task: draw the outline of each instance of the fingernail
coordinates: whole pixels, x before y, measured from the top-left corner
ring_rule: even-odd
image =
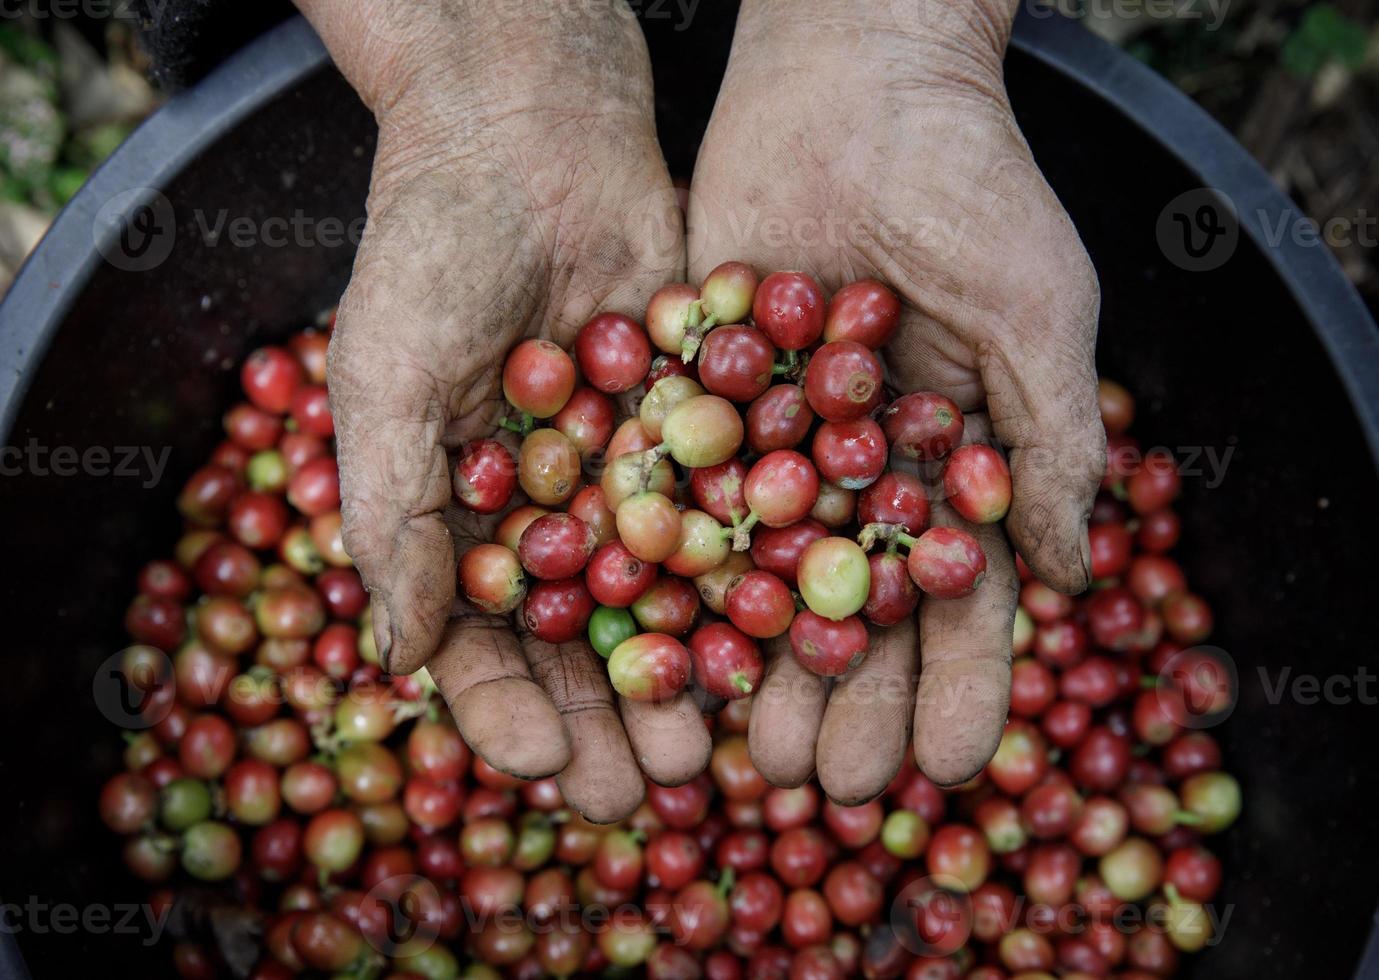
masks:
[[[1092,578],[1092,563],[1088,528],[1088,524],[1084,521],[1081,526],[1080,546],[1085,582],[1090,585]]]
[[[385,672],[389,672],[389,657],[392,645],[391,619],[385,602],[377,600],[373,603],[373,626],[374,638],[381,669]]]

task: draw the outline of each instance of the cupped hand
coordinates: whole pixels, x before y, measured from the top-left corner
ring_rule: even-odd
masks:
[[[385,668],[404,675],[427,663],[467,742],[492,766],[527,779],[556,774],[568,803],[594,821],[617,820],[636,807],[643,794],[642,770],[667,785],[684,782],[704,768],[710,748],[702,720],[688,696],[663,706],[615,705],[602,660],[583,641],[555,646],[516,636],[508,619],[484,616],[456,601],[456,558],[492,530],[452,502],[452,454],[469,440],[493,435],[504,412],[500,373],[506,352],[524,337],[546,337],[568,348],[578,327],[601,310],[640,311],[656,287],[683,276],[683,226],[654,131],[649,64],[635,21],[582,14],[569,24],[558,14],[523,17],[511,24],[461,25],[482,8],[456,3],[451,43],[433,36],[400,42],[395,32],[370,32],[354,11],[325,3],[313,18],[340,65],[377,115],[380,127],[365,230],[330,348],[329,376],[341,471],[345,543],[371,592],[376,639]]]
[[[1015,499],[1004,528],[1036,575],[1066,593],[1084,589],[1090,576],[1086,523],[1102,468],[1104,437],[1097,412],[1093,353],[1099,298],[1095,274],[1070,221],[1038,170],[1010,110],[1000,68],[1014,5],[990,0],[905,0],[865,7],[828,0],[746,0],[739,18],[732,56],[693,179],[689,213],[690,278],[698,281],[721,260],[744,259],[764,270],[797,269],[814,274],[829,291],[857,278],[876,277],[895,288],[905,303],[900,326],[886,352],[891,380],[900,390],[936,390],[951,396],[965,412],[984,411],[1012,466]],[[937,783],[956,784],[977,773],[996,749],[1007,712],[1012,628],[1018,579],[1003,533],[992,526],[973,529],[989,556],[989,575],[975,594],[963,600],[924,602],[914,631],[898,626],[880,635],[865,665],[827,690],[784,655],[776,656],[753,711],[750,739],[755,763],[772,783],[796,785],[816,770],[826,792],[839,802],[857,803],[881,792],[900,765],[912,730],[917,763]],[[935,524],[961,521],[941,503],[934,508]],[[971,419],[968,438],[985,438],[981,419]],[[918,655],[923,655],[916,702],[911,700]]]

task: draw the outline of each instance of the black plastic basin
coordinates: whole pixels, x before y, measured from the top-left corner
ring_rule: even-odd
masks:
[[[1218,910],[1229,915],[1222,942],[1186,968],[1192,978],[1349,977],[1361,961],[1379,891],[1379,822],[1374,815],[1374,682],[1376,585],[1379,340],[1362,305],[1325,250],[1286,235],[1274,246],[1266,235],[1295,212],[1230,138],[1183,97],[1139,65],[1065,21],[1024,19],[1008,64],[1011,93],[1037,157],[1082,231],[1104,285],[1101,367],[1139,395],[1146,443],[1183,448],[1205,472],[1185,484],[1183,562],[1219,615],[1215,640],[1239,668],[1240,704],[1219,732],[1248,797],[1244,818],[1223,839],[1229,879]],[[167,972],[167,948],[151,949],[143,920],[123,921],[124,907],[144,897],[120,866],[115,839],[96,820],[95,795],[117,763],[122,742],[91,696],[98,666],[124,643],[120,622],[141,560],[168,549],[179,531],[172,502],[181,482],[218,440],[219,414],[237,386],[233,367],[252,346],[281,336],[335,301],[347,280],[351,245],[205,242],[199,226],[218,217],[337,219],[343,229],[362,215],[373,137],[371,121],[301,21],[286,23],[158,113],[90,180],[27,264],[0,312],[0,431],[7,448],[0,488],[0,622],[6,623],[0,703],[6,737],[0,749],[0,895],[10,928],[0,938],[0,976],[140,975]],[[686,33],[650,24],[664,116],[701,126],[710,107],[731,24],[704,11]],[[102,258],[93,231],[111,201],[132,206],[140,186],[159,190],[165,233]],[[1241,219],[1237,244],[1205,234],[1225,220],[1185,193],[1209,185],[1230,196]],[[673,125],[672,168],[687,174],[695,149],[695,125]],[[1296,680],[1334,680],[1315,704]],[[122,446],[149,450],[124,467]],[[1209,462],[1231,456],[1218,484]]]

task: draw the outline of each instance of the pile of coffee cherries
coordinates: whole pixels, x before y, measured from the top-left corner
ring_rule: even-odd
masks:
[[[648,783],[645,803],[623,823],[595,827],[567,808],[553,778],[521,783],[472,755],[424,674],[393,678],[379,669],[366,593],[340,542],[339,491],[324,380],[325,329],[252,354],[242,373],[246,401],[225,413],[226,438],[177,500],[186,527],[170,558],[151,561],[139,574],[120,667],[142,715],[126,724],[123,770],[106,782],[97,804],[165,932],[180,977],[530,978],[620,973],[663,978],[894,977],[977,980],[1173,976],[1181,957],[1219,938],[1222,865],[1207,844],[1238,817],[1242,798],[1207,727],[1233,697],[1224,663],[1200,645],[1212,631],[1212,614],[1169,554],[1179,536],[1177,467],[1164,451],[1142,452],[1127,430],[1135,405],[1123,388],[1103,381],[1102,408],[1111,454],[1091,529],[1094,590],[1074,599],[1049,591],[1022,569],[1010,719],[994,760],[969,784],[941,790],[908,762],[879,799],[854,808],[825,801],[816,784],[772,789],[751,764],[745,737],[752,697],[738,697],[705,719],[715,739],[710,771],[675,789]],[[704,494],[706,521],[680,514],[680,534],[657,579],[642,558],[606,551],[620,522],[599,484],[574,492],[567,511],[607,541],[585,554],[584,577],[538,578],[526,596],[527,618],[547,628],[532,600],[549,581],[623,611],[596,560],[666,584],[688,598],[649,601],[637,582],[620,582],[648,636],[683,633],[689,597],[724,615],[719,636],[751,635],[724,593],[741,597],[752,563],[789,586],[801,581],[787,561],[852,516],[847,493],[783,529],[763,525],[775,496],[752,502],[720,479],[721,498]],[[513,532],[542,516],[519,504],[494,545],[544,569],[540,538]],[[884,524],[918,529],[916,496],[862,504]],[[681,548],[687,525],[713,532],[694,539],[729,548],[717,568],[695,574],[697,547]],[[723,674],[734,696],[758,675],[756,666]],[[651,433],[632,445],[638,495]],[[732,552],[731,538],[756,514],[749,552]],[[525,439],[552,433],[579,449],[567,417]]]
[[[454,471],[458,502],[483,515],[508,510],[519,488],[527,499],[498,523],[494,542],[469,550],[459,566],[459,587],[472,604],[490,613],[515,613],[518,626],[544,641],[563,642],[585,635],[607,662],[613,687],[629,700],[662,701],[679,693],[690,680],[713,696],[732,699],[752,694],[764,671],[757,641],[787,634],[796,659],[815,673],[835,677],[860,664],[869,649],[865,620],[885,628],[911,616],[922,593],[941,600],[969,595],[981,583],[987,559],[973,535],[955,526],[931,526],[926,472],[956,512],[975,524],[1000,521],[1011,504],[1011,476],[1001,453],[981,443],[962,444],[964,415],[951,400],[937,393],[910,393],[889,402],[877,352],[899,325],[900,301],[884,284],[868,279],[845,286],[829,301],[808,274],[778,271],[762,280],[743,262],[726,262],[697,288],[683,283],[663,287],[649,302],[646,329],[624,314],[601,314],[579,329],[571,355],[547,340],[526,340],[512,351],[503,369],[503,390],[515,414],[503,423],[522,438],[516,457],[497,439],[468,445]],[[631,393],[635,414],[619,423],[617,398]],[[718,618],[700,625],[702,606]]]

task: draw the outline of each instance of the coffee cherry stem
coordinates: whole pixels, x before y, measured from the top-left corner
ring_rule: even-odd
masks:
[[[689,303],[685,333],[681,349],[681,359],[686,364],[692,363],[699,350],[703,339],[712,328],[717,325],[718,319],[715,314],[703,315],[703,299]]]
[[[522,412],[518,421],[508,417],[500,420],[499,426],[504,429],[525,436],[531,433],[535,427],[535,418],[530,412]]]
[[[655,468],[660,461],[669,455],[669,447],[663,443],[643,452],[639,480],[639,487],[642,492],[646,492],[649,488],[649,484]]]
[[[797,350],[785,350],[782,361],[773,364],[772,374],[778,376],[784,376],[792,380],[797,380],[802,376],[804,368],[807,363],[807,359],[802,358]]]
[[[406,701],[394,702],[391,712],[395,725],[399,725],[409,720],[427,715],[432,705],[430,697],[424,697],[415,701]]]
[[[333,727],[329,717],[325,717],[310,726],[309,731],[311,741],[320,754],[332,760],[343,747],[344,742],[337,732],[333,731]]]
[[[718,881],[715,888],[719,895],[726,898],[731,892],[736,884],[736,878],[735,869],[731,866],[726,866],[722,870]]]
[[[753,691],[753,685],[747,677],[742,671],[737,671],[731,675],[730,681],[734,687],[746,694],[751,694]]]
[[[746,518],[733,529],[733,550],[740,552],[748,551],[751,546],[751,531],[760,520],[760,515],[751,510]]]
[[[897,545],[903,545],[907,548],[913,548],[917,539],[907,533],[904,525],[884,523],[871,523],[864,526],[858,536],[857,542],[865,550],[869,550],[879,542],[885,542],[888,552],[896,553]]]

